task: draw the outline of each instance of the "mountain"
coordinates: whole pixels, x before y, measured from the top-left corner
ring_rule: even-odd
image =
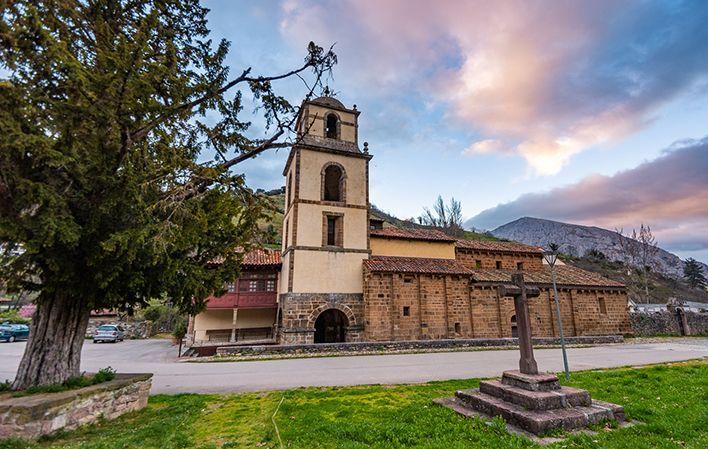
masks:
[[[491,233],[495,237],[512,240],[531,245],[546,247],[550,241],[560,245],[560,252],[574,256],[583,256],[591,250],[601,251],[609,260],[622,260],[621,239],[630,240],[616,232],[597,227],[578,225],[530,217],[524,217],[494,229]],[[683,269],[684,263],[678,256],[659,248],[654,261],[654,269],[668,276],[677,277],[683,276]],[[708,272],[708,265],[703,264],[704,272]]]

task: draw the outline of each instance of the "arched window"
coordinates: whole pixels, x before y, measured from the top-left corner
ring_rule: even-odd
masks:
[[[323,174],[323,184],[322,199],[325,201],[345,201],[345,175],[340,165],[331,164],[325,167]]]
[[[327,138],[334,138],[334,139],[338,138],[338,117],[334,114],[329,114],[326,118],[326,125],[325,134]]]

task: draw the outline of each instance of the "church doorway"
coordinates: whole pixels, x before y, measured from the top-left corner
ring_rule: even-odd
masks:
[[[515,314],[511,318],[511,333],[512,338],[518,338],[518,334],[517,319]]]
[[[315,322],[315,328],[314,343],[328,343],[345,342],[346,330],[348,322],[346,315],[338,309],[327,309],[318,316]]]

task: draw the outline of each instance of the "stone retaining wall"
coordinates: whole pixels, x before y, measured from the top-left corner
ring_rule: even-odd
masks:
[[[219,347],[216,351],[217,355],[241,355],[296,354],[303,353],[307,354],[345,352],[366,352],[439,349],[448,349],[481,347],[514,346],[518,345],[518,338],[498,338],[496,339],[450,339],[406,341],[334,343],[284,345],[225,347]],[[583,336],[566,338],[567,344],[598,344],[621,343],[625,340],[621,335],[612,335],[608,336]],[[551,345],[560,344],[559,338],[533,338],[534,345]]]
[[[139,410],[146,407],[151,386],[152,374],[118,374],[114,380],[84,388],[62,392],[37,394],[22,397],[0,396],[0,438],[16,438],[33,439],[62,430],[72,430],[83,425],[93,423],[101,417],[112,419],[129,412]]]
[[[87,338],[91,338],[98,327],[105,324],[113,324],[121,326],[124,330],[126,339],[144,339],[149,338],[155,334],[155,330],[152,322],[145,320],[139,320],[123,321],[101,317],[91,317],[85,335]]]
[[[630,314],[630,321],[633,332],[635,336],[684,335],[681,328],[681,321],[675,312],[663,311],[662,312],[646,313],[634,313]],[[688,329],[687,335],[708,335],[708,313],[684,312]]]

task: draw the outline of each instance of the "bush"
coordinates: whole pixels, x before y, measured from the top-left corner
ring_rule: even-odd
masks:
[[[173,332],[178,322],[185,319],[185,318],[179,311],[164,300],[155,299],[150,301],[150,304],[146,307],[142,309],[141,314],[143,318],[152,322],[153,324],[153,328],[158,332]]]
[[[0,323],[9,322],[15,324],[25,324],[30,325],[31,320],[23,317],[19,315],[19,311],[15,309],[0,312]]]
[[[187,326],[184,319],[180,319],[177,323],[172,333],[173,337],[178,340],[182,340],[186,334],[187,332]]]

